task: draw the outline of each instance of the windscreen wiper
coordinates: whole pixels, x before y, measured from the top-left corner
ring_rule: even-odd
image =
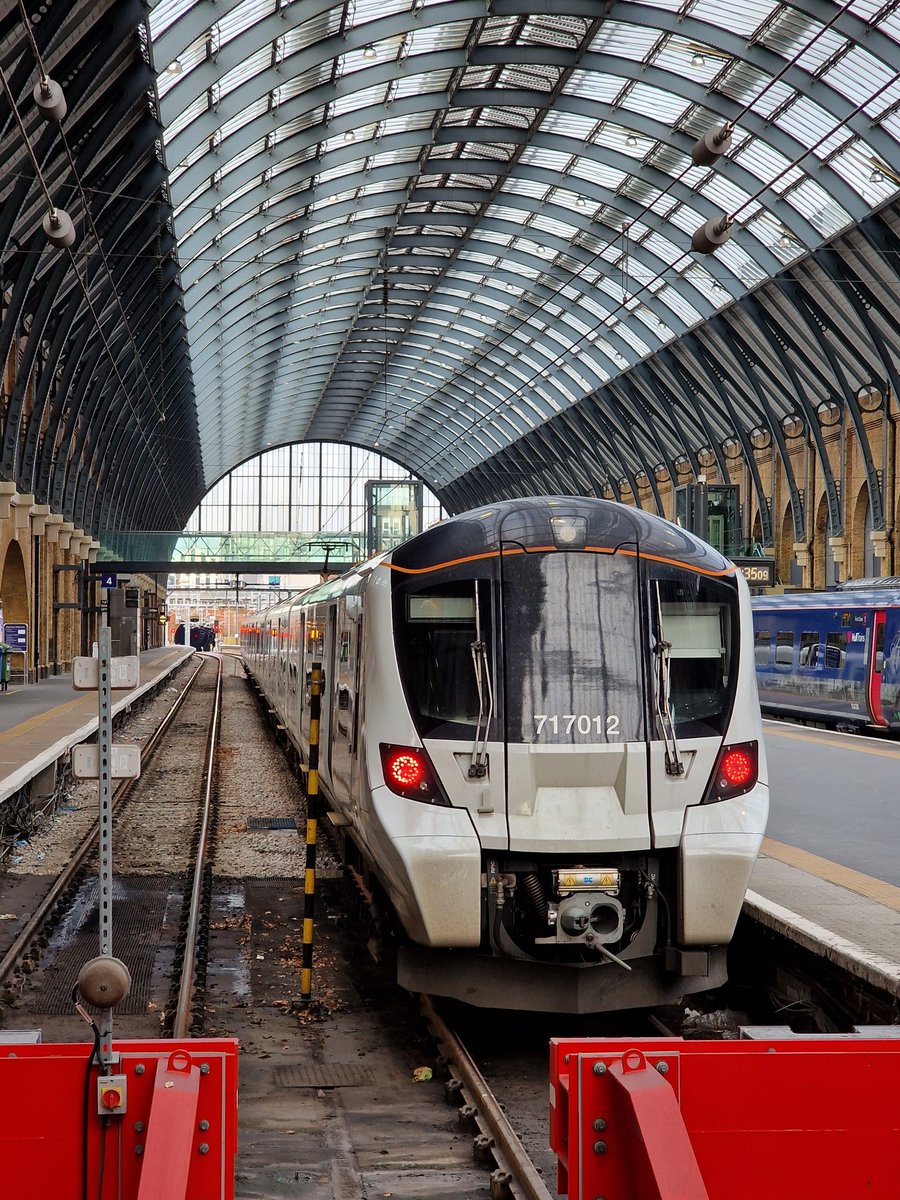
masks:
[[[491,683],[491,675],[486,644],[482,637],[478,583],[475,583],[475,640],[470,644],[479,706],[472,760],[467,773],[470,778],[484,778],[487,773],[487,743],[493,712],[493,693]]]
[[[677,741],[671,697],[671,658],[672,644],[663,638],[662,607],[659,582],[655,580],[655,586],[657,617],[657,635],[654,650],[656,657],[656,709],[662,731],[665,749],[666,774],[673,776],[682,776],[685,769],[681,758]]]

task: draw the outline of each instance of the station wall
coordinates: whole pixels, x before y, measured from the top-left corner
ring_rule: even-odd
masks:
[[[744,540],[747,545],[759,544],[765,556],[774,557],[781,586],[821,589],[845,580],[900,574],[900,528],[898,522],[900,463],[897,432],[900,421],[900,405],[893,393],[888,393],[879,412],[861,415],[861,426],[868,445],[884,509],[884,529],[876,529],[864,457],[858,433],[846,413],[840,413],[834,425],[818,429],[835,490],[837,524],[832,518],[822,459],[814,437],[806,430],[785,439],[785,458],[773,441],[752,453],[761,488],[756,486],[743,454],[727,459],[727,476],[714,456],[699,462],[708,483],[727,482],[740,485]],[[648,481],[644,487],[638,477],[637,496],[627,487],[615,497],[654,512],[657,506]],[[657,481],[665,517],[674,520],[674,488],[669,477]],[[770,511],[772,538],[763,540],[760,490]],[[690,468],[676,479],[677,485],[697,481]]]
[[[0,608],[3,622],[28,625],[28,679],[32,680],[71,671],[73,657],[90,653],[97,634],[101,597],[97,579],[88,570],[96,558],[99,543],[44,505],[34,504],[34,496],[18,493],[13,484],[0,481]],[[142,618],[139,622],[142,649],[164,643],[165,626],[160,624],[155,611],[165,599],[165,590],[154,577],[134,574],[129,585],[139,590]],[[11,661],[12,677],[21,676],[23,662],[18,654]]]

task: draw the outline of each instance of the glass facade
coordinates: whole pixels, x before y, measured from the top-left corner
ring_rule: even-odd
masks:
[[[275,448],[238,466],[214,485],[192,515],[185,532],[301,532],[311,534],[357,532],[364,538],[366,530],[366,485],[370,480],[413,479],[407,469],[381,455],[342,443],[303,443]],[[446,515],[434,493],[423,488],[423,528],[427,528]]]

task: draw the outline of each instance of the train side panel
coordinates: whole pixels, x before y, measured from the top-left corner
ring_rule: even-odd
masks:
[[[900,729],[900,599],[888,588],[883,592],[811,593],[762,598],[754,603],[755,661],[762,710],[799,719],[862,727],[868,724]]]

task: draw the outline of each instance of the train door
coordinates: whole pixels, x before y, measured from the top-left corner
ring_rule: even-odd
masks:
[[[881,699],[883,715],[891,728],[896,729],[900,728],[900,605],[895,605],[887,610],[885,615],[883,653],[881,680]]]
[[[329,772],[331,777],[333,794],[338,802],[349,804],[351,760],[351,749],[353,738],[355,699],[355,672],[358,653],[358,623],[354,618],[354,597],[347,597],[337,617],[333,672],[334,688],[332,695],[332,719],[329,742]]]
[[[650,845],[646,673],[643,666],[639,563],[633,544],[602,553],[580,550],[524,553],[516,543],[505,543],[501,550],[502,681],[507,752],[506,786],[510,851],[570,853],[574,845],[586,855],[648,849]]]
[[[288,710],[288,648],[289,616],[286,612],[279,615],[276,627],[275,645],[277,668],[277,695],[280,712],[284,715]]]
[[[336,681],[339,652],[338,647],[338,604],[330,603],[327,608],[323,654],[323,673],[320,730],[320,778],[330,794],[334,792],[332,774],[331,741],[336,722]]]
[[[885,656],[886,610],[876,610],[873,615],[873,629],[869,645],[868,680],[868,704],[870,716],[873,724],[884,727],[888,725],[882,706],[882,690]]]

